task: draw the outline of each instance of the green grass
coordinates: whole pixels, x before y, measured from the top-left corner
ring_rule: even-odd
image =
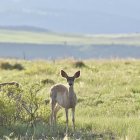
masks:
[[[46,79],[52,80],[54,82],[47,83],[41,91],[41,95],[43,99],[49,99],[49,90],[53,83],[62,83],[67,85],[66,80],[60,76],[60,70],[63,69],[71,75],[76,71],[80,69],[81,73],[81,77],[75,81],[75,91],[78,97],[78,103],[76,107],[76,136],[85,139],[93,139],[97,137],[101,137],[104,139],[112,139],[112,138],[125,140],[126,139],[132,140],[136,140],[140,138],[140,78],[140,60],[100,60],[88,60],[77,62],[76,60],[70,59],[51,61],[38,60],[38,61],[11,60],[6,60],[0,59],[0,82],[15,81],[19,82],[25,87],[30,83],[39,82]],[[64,110],[61,110],[58,115],[58,128],[55,135],[57,138],[59,134],[62,136],[64,135],[65,123],[65,117]],[[37,127],[37,136],[39,136],[42,130],[44,134],[53,136],[49,131],[48,124],[46,121],[45,126],[39,124]],[[8,69],[1,67],[5,63],[9,63],[8,67],[15,66],[15,64],[19,64],[24,68],[20,70],[16,68]],[[8,135],[10,132],[4,129],[0,129],[2,134]],[[71,116],[70,116],[69,124],[70,130],[72,125],[71,120]],[[24,131],[26,129],[21,127]],[[49,104],[48,107],[49,110]]]
[[[31,32],[23,31],[5,30],[0,30],[0,42],[19,43],[24,43],[43,44],[60,44],[81,45],[79,44],[88,45],[128,45],[139,46],[140,44],[140,34],[136,33],[130,34],[112,34],[104,35],[106,34],[96,35],[71,35],[65,34],[51,33]]]

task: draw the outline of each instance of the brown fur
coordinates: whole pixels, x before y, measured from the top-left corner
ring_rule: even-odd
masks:
[[[56,85],[51,88],[50,99],[51,97],[51,102],[55,102],[61,106],[61,107],[69,109],[70,108],[75,107],[77,100],[76,94],[74,93],[73,89],[69,88],[69,91],[67,87],[61,84],[58,84]]]

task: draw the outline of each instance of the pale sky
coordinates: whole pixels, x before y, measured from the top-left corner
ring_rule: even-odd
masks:
[[[140,31],[140,14],[139,16],[140,10],[140,0],[1,0],[0,9],[0,25],[30,25],[37,26],[45,28],[49,28],[53,30],[65,32],[70,31],[82,32],[89,32],[92,27],[101,30],[98,32],[105,32],[109,31],[116,32],[118,29],[123,32],[135,32]],[[64,27],[64,25],[68,25],[68,27]],[[86,30],[87,27],[87,31]]]

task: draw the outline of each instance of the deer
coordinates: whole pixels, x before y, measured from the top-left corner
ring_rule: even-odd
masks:
[[[80,77],[80,71],[77,71],[72,77],[68,76],[66,72],[63,70],[61,70],[61,75],[64,79],[65,77],[69,86],[68,89],[65,85],[61,84],[57,84],[52,87],[50,91],[50,97],[51,113],[50,124],[52,125],[56,123],[56,116],[58,111],[62,108],[66,109],[65,110],[66,118],[66,134],[68,131],[68,110],[71,109],[72,111],[72,119],[73,129],[75,132],[75,109],[77,102],[77,97],[74,91],[74,82],[76,78]]]

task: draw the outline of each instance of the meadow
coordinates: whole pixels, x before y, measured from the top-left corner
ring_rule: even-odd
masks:
[[[45,99],[49,100],[49,91],[51,86],[57,83],[62,83],[67,85],[66,80],[60,76],[60,70],[62,69],[66,71],[69,75],[73,75],[74,71],[81,70],[81,77],[75,81],[75,92],[77,93],[78,101],[76,108],[76,132],[72,131],[71,112],[69,118],[69,131],[68,135],[70,139],[95,140],[93,139],[116,140],[138,140],[140,137],[140,66],[140,60],[130,59],[125,60],[121,59],[104,60],[86,60],[80,61],[72,59],[59,59],[51,61],[43,60],[33,60],[35,61],[12,59],[0,59],[0,83],[14,81],[20,83],[20,89],[12,86],[1,87],[0,94],[0,138],[3,139],[15,139],[13,138],[22,139],[29,138],[33,134],[34,139],[63,139],[65,135],[65,113],[63,108],[57,115],[57,126],[53,132],[50,129],[49,122],[50,108],[49,104],[45,104]],[[19,104],[19,109],[15,98],[11,98],[8,93],[17,93],[15,97],[22,97],[26,104],[21,100],[23,104]],[[30,124],[32,119],[35,123],[33,132],[32,128]],[[18,111],[18,117],[16,116]],[[33,118],[31,113],[33,113]],[[37,107],[35,112],[36,105]]]

